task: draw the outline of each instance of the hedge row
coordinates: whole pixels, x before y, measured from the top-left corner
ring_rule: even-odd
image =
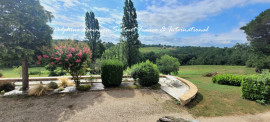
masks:
[[[247,79],[242,82],[242,96],[244,99],[255,100],[260,103],[263,104],[270,104],[270,76],[269,72],[263,72],[262,74],[258,75],[249,76]]]
[[[237,86],[241,86],[241,82],[246,79],[246,76],[240,75],[224,74],[219,74],[221,75],[217,75],[212,78],[213,83],[215,83],[227,85]]]

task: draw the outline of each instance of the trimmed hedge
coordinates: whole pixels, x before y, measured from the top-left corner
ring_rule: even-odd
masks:
[[[254,75],[249,77],[245,80],[242,83],[242,96],[244,99],[255,100],[260,103],[263,104],[270,104],[270,73],[268,71],[264,71],[262,74],[258,75]]]
[[[217,75],[212,78],[213,83],[215,83],[227,85],[237,86],[241,86],[241,82],[246,79],[246,76],[240,75],[224,74],[219,74],[221,75]]]
[[[147,61],[139,64],[134,65],[131,69],[131,76],[132,76],[134,80],[138,80],[140,85],[143,86],[151,86],[157,84],[159,81],[159,71],[157,67],[158,66],[152,63],[148,60]]]
[[[103,62],[102,60],[101,67],[101,74],[102,82],[105,87],[118,86],[121,84],[123,75],[123,63],[117,60],[104,60]]]

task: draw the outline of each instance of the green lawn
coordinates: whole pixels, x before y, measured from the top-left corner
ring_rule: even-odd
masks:
[[[3,77],[8,78],[13,78],[20,77],[20,76],[19,72],[14,71],[12,68],[2,68],[4,69],[0,69],[0,70],[3,74]],[[31,67],[33,68],[29,68],[29,72],[34,71],[39,71],[40,69],[41,73],[43,70],[43,72],[46,71],[44,72],[48,71],[43,67]],[[47,77],[48,75],[48,73],[42,73],[41,76],[42,77]],[[30,77],[39,77],[39,75],[30,75]]]
[[[198,87],[199,91],[196,98],[192,102],[187,105],[188,111],[195,116],[216,116],[235,115],[248,114],[253,114],[261,112],[270,111],[270,106],[264,106],[257,103],[253,101],[245,100],[241,98],[241,88],[239,87],[223,85],[220,85],[212,83],[211,78],[207,77],[203,77],[203,73],[204,74],[211,72],[238,74],[243,74],[245,75],[254,74],[254,68],[247,68],[243,66],[220,66],[198,65],[191,66],[181,66],[178,76],[186,79],[194,83]]]
[[[159,53],[164,52],[165,53],[170,51],[171,50],[175,50],[175,48],[169,48],[155,47],[145,47],[138,49],[141,51],[139,52],[147,53],[152,51],[156,53]]]

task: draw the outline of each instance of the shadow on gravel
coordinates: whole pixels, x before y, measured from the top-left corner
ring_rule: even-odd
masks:
[[[102,95],[105,92],[86,92],[84,93],[59,94],[58,94],[42,96],[40,97],[33,97],[19,96],[7,98],[0,98],[0,121],[2,122],[13,121],[31,121],[36,122],[34,121],[46,122],[65,121],[72,117],[74,114],[94,105],[96,103],[98,103],[103,102],[104,98]]]

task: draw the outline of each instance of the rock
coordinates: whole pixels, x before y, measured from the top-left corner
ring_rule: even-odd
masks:
[[[77,90],[75,86],[70,86],[72,87],[67,87],[62,91],[59,92],[61,93],[65,93],[76,92]]]
[[[181,118],[177,118],[169,116],[164,116],[166,117],[163,117],[156,121],[159,122],[193,122],[195,121],[191,121]]]
[[[3,95],[6,96],[10,96],[21,95],[26,94],[26,93],[17,89],[13,90],[9,92],[7,92]]]

